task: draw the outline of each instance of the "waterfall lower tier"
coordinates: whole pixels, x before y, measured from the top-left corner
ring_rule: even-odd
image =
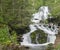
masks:
[[[55,33],[50,30],[49,30],[42,25],[43,26],[36,25],[35,25],[36,26],[38,27],[36,28],[36,27],[35,28],[34,25],[29,25],[31,26],[30,27],[34,26],[33,27],[33,31],[32,29],[29,33],[24,34],[23,37],[24,39],[22,43],[21,41],[21,45],[27,46],[28,47],[32,50],[40,50],[41,48],[41,50],[45,49],[47,45],[51,43],[54,44],[56,39]],[[42,44],[38,44],[38,40],[37,42],[36,40],[37,44],[32,44],[31,41],[30,34],[35,31],[37,30],[37,29],[38,28],[41,30],[42,30],[48,34],[47,38],[47,42]],[[38,38],[37,36],[36,38]]]

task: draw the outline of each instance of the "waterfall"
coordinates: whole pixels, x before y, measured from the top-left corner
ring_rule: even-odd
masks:
[[[31,22],[32,22],[34,23],[29,25],[30,29],[30,32],[29,32],[25,34],[24,34],[22,38],[23,38],[23,42],[21,42],[21,46],[22,45],[30,47],[30,50],[44,50],[47,45],[51,43],[54,44],[56,39],[55,33],[56,35],[58,32],[58,30],[55,24],[54,29],[51,30],[51,28],[49,28],[49,24],[46,24],[39,22],[42,21],[46,21],[44,20],[48,19],[48,15],[50,14],[48,7],[49,6],[43,6],[41,7],[40,7],[38,12],[32,15],[33,16],[31,20]],[[38,36],[36,33],[36,43],[38,44],[35,44],[31,43],[31,41],[30,34],[35,31],[37,30],[37,28],[44,31],[47,35],[48,34],[47,38],[47,42],[42,44],[39,44],[38,40],[37,42]],[[44,24],[45,25],[47,26],[45,28]]]
[[[39,44],[38,40],[39,36],[39,34],[36,34],[36,43]]]

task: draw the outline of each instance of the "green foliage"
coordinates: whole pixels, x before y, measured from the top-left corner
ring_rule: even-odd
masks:
[[[57,44],[55,48],[53,45],[54,44],[50,44],[48,45],[46,50],[60,50],[60,43],[58,46]]]
[[[9,30],[8,26],[1,24],[0,25],[0,44],[4,45],[9,44],[12,42],[13,43],[17,44],[17,37],[16,32],[13,31],[11,36],[9,33]]]
[[[60,50],[60,44],[58,44],[55,48],[54,50]]]
[[[14,0],[14,1],[10,0],[7,1],[7,0],[4,1],[4,0],[1,1],[1,3],[0,3],[1,5],[0,5],[1,11],[0,11],[0,18],[1,19],[0,22],[5,23],[5,24],[12,23],[13,25],[17,25],[15,27],[18,26],[18,27],[23,27],[23,26],[26,26],[29,25],[30,22],[27,22],[30,21],[31,15],[32,15],[33,11],[32,11],[32,6],[31,3],[30,4],[28,0]],[[12,23],[12,22],[15,22],[15,23]],[[16,23],[16,22],[18,22]]]
[[[0,27],[0,44],[6,44],[7,42],[7,44],[11,42],[9,36],[8,27],[4,25],[3,27]]]
[[[12,0],[14,1],[10,0],[1,0],[0,7],[0,23],[8,25],[10,28],[10,26],[14,28],[15,29],[20,29],[18,28],[22,29],[23,27],[23,29],[27,27],[28,27],[31,22],[30,21],[32,14],[36,12],[38,9],[43,3],[43,1],[41,0]],[[23,30],[25,31],[26,30],[27,33],[28,29],[27,29]]]
[[[56,15],[59,15],[60,14],[60,9],[59,8],[60,8],[59,4],[60,5],[60,0],[14,0],[13,2],[12,0],[1,0],[1,3],[0,3],[0,22],[6,23],[5,24],[11,23],[13,20],[15,23],[13,23],[13,25],[17,25],[15,27],[18,26],[18,27],[23,27],[23,26],[26,26],[30,24],[29,20],[30,21],[31,15],[35,12],[40,8],[40,6],[45,5],[49,6],[50,9],[51,9],[51,13],[52,13],[52,15],[55,15],[54,17],[56,17]],[[52,8],[52,7],[54,7]],[[17,22],[17,23],[16,23]]]
[[[31,23],[29,22],[33,13],[37,11],[40,7],[41,5],[42,7],[43,1],[41,0],[13,0],[15,1],[9,0],[1,0],[0,7],[0,20],[1,18],[0,22],[5,23],[5,24],[12,23],[13,24],[13,27],[15,24],[15,27],[23,27],[24,25],[24,27],[29,25]],[[11,22],[15,22],[13,23]]]
[[[17,36],[15,31],[13,31],[11,37],[10,35],[11,42],[17,44]]]
[[[36,43],[36,35],[40,36],[37,38],[39,39],[37,39],[40,44],[48,42],[47,41],[47,34],[45,33],[41,30],[36,30],[35,32],[31,33],[30,37],[31,36],[32,43]]]
[[[48,45],[46,50],[54,50],[53,44],[50,44]]]
[[[46,0],[45,3],[45,5],[49,6],[49,7],[51,11],[50,11],[52,15],[56,15],[53,17],[55,17],[60,14],[60,0]]]
[[[56,21],[58,23],[60,23],[60,15],[58,15]]]

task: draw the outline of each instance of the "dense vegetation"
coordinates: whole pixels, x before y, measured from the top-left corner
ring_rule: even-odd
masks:
[[[0,27],[0,31],[1,29],[0,34],[0,44],[10,43],[8,42],[10,42],[10,38],[8,34],[9,32],[8,31],[8,27],[4,25],[3,27]]]

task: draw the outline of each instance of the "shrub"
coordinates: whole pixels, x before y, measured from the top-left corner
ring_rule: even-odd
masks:
[[[36,43],[36,34],[38,36],[37,40],[40,44],[48,42],[47,41],[47,34],[46,34],[41,30],[36,30],[36,31],[31,33],[30,38],[31,36],[32,43]]]
[[[0,44],[7,44],[11,42],[10,39],[9,34],[9,30],[7,26],[5,25],[2,26],[4,27],[0,27]]]

